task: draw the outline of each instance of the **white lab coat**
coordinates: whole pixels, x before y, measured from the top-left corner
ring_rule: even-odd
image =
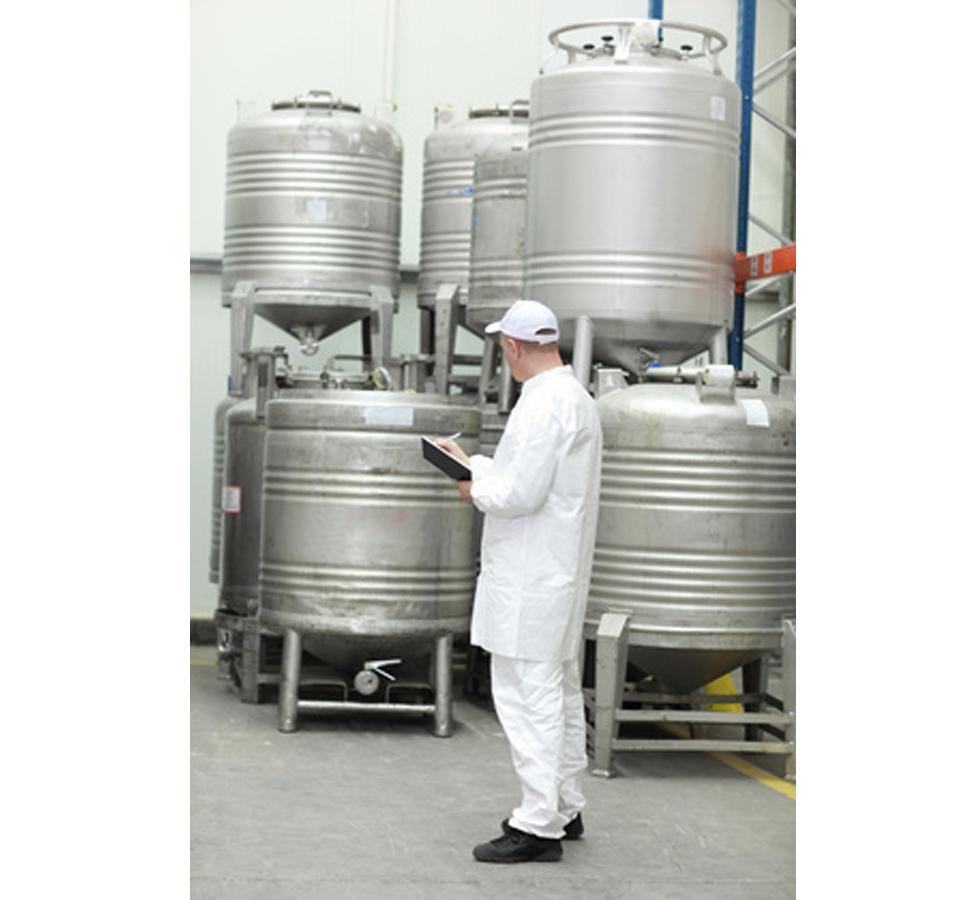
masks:
[[[577,658],[589,588],[597,520],[601,464],[602,434],[596,404],[566,366],[542,372],[526,381],[493,458],[477,455],[471,457],[473,503],[486,514],[481,547],[481,570],[475,597],[470,641],[494,654],[525,660],[559,662]]]

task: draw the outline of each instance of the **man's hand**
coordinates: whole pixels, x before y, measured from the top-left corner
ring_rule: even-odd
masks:
[[[448,452],[468,466],[471,464],[468,456],[458,445],[455,441],[450,441],[442,439],[438,439],[434,441],[439,447]]]
[[[461,498],[466,502],[471,504],[473,503],[471,495],[472,481],[457,481],[455,484]]]

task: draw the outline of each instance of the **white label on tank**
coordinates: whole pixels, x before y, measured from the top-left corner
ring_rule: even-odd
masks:
[[[768,428],[770,424],[767,409],[763,401],[759,399],[740,399],[739,401],[745,410],[746,416],[746,422],[748,426],[764,427]]]
[[[414,409],[410,407],[368,407],[364,413],[364,420],[366,425],[409,427],[413,427],[414,417]]]
[[[315,223],[324,223],[328,221],[332,221],[335,217],[335,212],[329,208],[326,200],[316,198],[306,200],[306,212],[308,220]]]
[[[710,97],[710,115],[713,120],[726,121],[726,101],[724,97],[716,96]]]
[[[241,514],[241,487],[238,485],[223,485],[222,490],[222,509],[225,514]]]

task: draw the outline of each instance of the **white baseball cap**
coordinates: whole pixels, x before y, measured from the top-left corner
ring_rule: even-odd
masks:
[[[487,325],[485,331],[488,335],[502,332],[506,335],[519,340],[544,344],[559,341],[560,334],[556,316],[548,307],[538,301],[523,299],[512,304],[501,320]]]

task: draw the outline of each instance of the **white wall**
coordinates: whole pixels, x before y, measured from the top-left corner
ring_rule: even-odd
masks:
[[[191,0],[191,94],[190,99],[191,253],[221,255],[222,243],[226,135],[237,119],[239,105],[251,113],[267,109],[270,103],[314,88],[332,90],[371,113],[383,99],[384,0]],[[399,0],[394,69],[396,111],[392,119],[405,145],[402,220],[402,264],[418,264],[422,146],[432,127],[432,107],[447,101],[463,116],[468,108],[526,98],[539,66],[553,54],[546,33],[560,26],[585,20],[646,17],[647,0]],[[220,278],[209,275],[191,275],[191,615],[209,617],[216,606],[217,590],[207,579],[210,542],[210,494],[213,407],[224,394],[229,365],[228,312],[220,307]],[[751,204],[755,213],[778,226],[782,215],[783,137],[757,117],[754,126]],[[665,0],[665,19],[708,25],[727,36],[731,45],[720,55],[723,72],[734,79],[737,0]],[[325,340],[315,358],[300,357],[290,336],[257,320],[253,344],[286,344],[292,361],[319,367],[333,354],[360,352],[357,325]],[[757,68],[787,48],[788,13],[774,0],[758,0]],[[417,319],[413,286],[404,286],[393,339],[395,352],[417,351]],[[785,99],[781,84],[760,95],[762,104],[782,118]],[[770,248],[775,242],[753,226],[750,230],[750,253]],[[775,356],[774,331],[752,339],[752,345],[770,357]],[[766,304],[748,304],[747,325],[775,311]],[[479,341],[463,333],[458,351],[478,354]]]

